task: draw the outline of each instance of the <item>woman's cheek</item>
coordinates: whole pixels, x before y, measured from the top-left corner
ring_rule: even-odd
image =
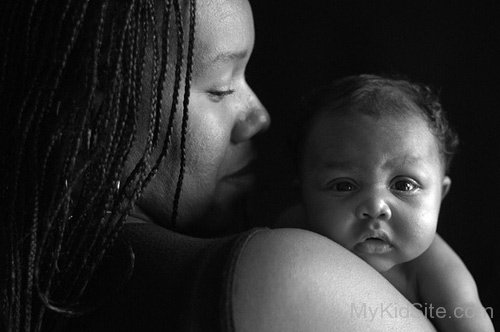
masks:
[[[231,130],[230,119],[225,115],[209,107],[212,106],[208,103],[197,104],[194,111],[190,114],[190,124],[189,126],[190,138],[192,142],[191,147],[191,153],[194,164],[199,165],[204,165],[202,167],[217,168],[221,162],[225,152],[230,142],[230,136]]]

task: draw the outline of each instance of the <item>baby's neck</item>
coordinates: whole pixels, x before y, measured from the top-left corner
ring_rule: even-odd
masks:
[[[416,279],[415,271],[412,270],[409,264],[403,264],[399,264],[386,271],[380,272],[388,281],[412,303],[418,302]]]

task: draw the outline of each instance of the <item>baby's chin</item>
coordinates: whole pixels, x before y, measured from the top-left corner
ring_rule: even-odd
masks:
[[[357,255],[376,270],[380,273],[384,273],[387,272],[396,266],[405,262],[396,262],[392,259],[391,258],[374,255],[357,254]]]

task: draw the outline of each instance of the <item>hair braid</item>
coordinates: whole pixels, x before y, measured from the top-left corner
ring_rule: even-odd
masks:
[[[175,79],[174,88],[174,93],[172,105],[172,109],[177,108],[179,94],[178,92],[180,84],[180,72],[182,70],[183,62],[182,62],[184,50],[184,38],[183,40],[184,33],[182,24],[182,20],[180,6],[178,1],[174,0],[173,3],[176,15],[175,16],[175,21],[178,28],[177,44],[178,52],[178,57],[176,65],[176,75]],[[172,210],[172,215],[171,219],[172,227],[175,228],[176,226],[176,221],[178,213],[179,200],[180,196],[180,189],[178,189],[180,181],[178,180],[174,196],[174,200]],[[183,177],[183,169],[180,169],[178,177],[181,178]],[[181,131],[181,150],[182,152],[182,133]],[[181,159],[183,158],[181,151]],[[182,166],[182,160],[181,162],[181,168]],[[177,75],[178,71],[179,75]]]
[[[109,136],[105,151],[105,155],[101,176],[104,182],[100,184],[102,188],[107,188],[103,194],[105,197],[104,211],[109,211],[110,201],[113,197],[119,175],[117,171],[113,171],[115,162],[111,158],[116,155],[117,146],[120,140],[119,127],[119,120],[120,116],[114,116],[111,122],[112,129]],[[78,281],[80,280],[81,275],[87,267],[87,261],[93,257],[94,247],[98,246],[99,232],[103,230],[99,227],[93,231],[89,226],[83,231],[85,235],[81,239],[77,246],[73,255],[69,260],[68,267],[70,268],[77,262],[76,259],[82,255],[81,259],[78,263],[79,268],[75,273],[73,286],[79,285]],[[121,106],[123,77],[122,74],[121,61],[125,53],[124,50],[126,42],[126,37],[130,23],[130,19],[135,8],[136,2],[132,1],[127,11],[125,24],[118,51],[118,60],[115,72],[115,80],[113,83],[115,99],[114,104],[110,104],[110,109],[115,109],[115,114],[122,116],[124,112]],[[104,213],[100,218],[100,222],[98,225],[103,223],[106,218],[111,221],[112,216],[108,216]],[[87,242],[87,237],[89,233],[95,235],[90,239],[90,243]],[[67,292],[67,297],[70,297],[74,288]],[[85,288],[86,281],[81,288],[82,292]],[[109,165],[108,168],[104,165]]]
[[[78,115],[77,110],[73,109],[68,115],[69,125],[69,145],[74,147],[73,151],[69,150],[69,153],[64,157],[62,165],[62,172],[58,179],[60,186],[64,194],[49,224],[55,222],[58,233],[55,240],[55,247],[52,251],[53,264],[49,268],[49,277],[47,281],[46,290],[40,290],[40,296],[44,302],[47,299],[46,304],[50,305],[49,301],[46,296],[50,291],[57,271],[58,262],[60,258],[61,249],[63,245],[64,235],[66,229],[66,225],[63,221],[70,217],[71,201],[71,195],[78,178],[71,178],[76,162],[76,157],[80,149],[81,143],[81,138],[77,128]],[[86,11],[89,1],[84,1],[81,11],[73,15],[74,30],[72,32],[66,49],[63,53],[60,67],[57,69],[53,85],[50,92],[47,104],[50,109],[52,101],[59,85],[65,68],[78,36]],[[43,250],[49,236],[43,236],[42,249]],[[62,218],[57,219],[60,209],[62,209]],[[84,113],[80,121],[84,122],[87,115]],[[83,174],[81,170],[76,174]]]
[[[151,106],[151,123],[155,125],[149,126],[152,130],[151,134],[147,139],[151,139],[151,143],[150,149],[154,148],[157,144],[159,135],[161,118],[161,103],[158,102],[158,96],[161,96],[162,92],[162,87],[158,85],[161,70],[162,69],[158,70],[158,64],[160,60],[159,42],[156,32],[152,36],[153,62],[152,85],[153,87],[157,87],[152,89]],[[147,0],[148,19],[151,25],[151,29],[156,29],[156,25],[155,10],[154,5],[151,0]]]
[[[194,43],[195,23],[194,17],[196,12],[195,1],[191,0],[190,3],[190,13],[191,11],[189,26],[189,39],[188,43],[187,68],[183,104],[183,112],[181,132],[181,148],[180,169],[175,194],[174,199],[172,221],[175,227],[177,217],[180,197],[184,175],[184,171],[186,162],[186,137],[189,114],[188,110],[190,91],[191,76],[192,72],[193,56]]]
[[[177,0],[165,0],[165,8],[167,9],[164,13],[164,22],[169,22],[170,10],[173,4],[176,17],[177,35],[177,56],[175,66],[175,72],[172,97],[169,116],[166,133],[160,154],[156,162],[142,184],[142,191],[156,173],[162,161],[166,156],[168,151],[172,133],[174,120],[177,108],[181,78],[181,73],[183,62],[182,63],[183,53],[183,39],[182,22],[180,19],[180,9]],[[173,214],[172,219],[172,224],[175,228],[175,219]],[[168,50],[170,46],[162,44],[165,49]],[[174,210],[176,205],[174,201]],[[165,34],[165,38],[169,37]],[[162,85],[163,87],[164,82],[163,80]]]
[[[107,239],[109,229],[113,229],[117,223],[117,219],[113,216],[121,212],[116,203],[112,203],[113,198],[120,189],[120,183],[119,178],[121,174],[121,168],[125,160],[126,152],[130,147],[132,141],[128,140],[124,146],[123,141],[125,126],[129,122],[130,114],[129,110],[130,104],[130,95],[126,93],[123,106],[120,100],[117,106],[118,111],[123,113],[123,117],[121,117],[121,123],[116,122],[118,132],[115,136],[114,144],[111,153],[114,156],[120,156],[111,165],[107,177],[110,182],[108,185],[111,189],[108,193],[107,202],[110,202],[105,208],[107,213],[109,214],[108,219],[110,221],[106,227],[99,230],[103,235],[97,234],[92,240],[91,246],[86,248],[87,254],[84,258],[84,264],[91,257],[91,253],[99,257],[105,249],[100,251],[96,249],[96,253],[93,253],[94,245],[98,248],[108,242],[104,240],[99,242],[100,239]],[[131,20],[126,23],[127,29],[127,33],[123,35],[123,46],[127,45],[127,40],[126,36],[130,34],[130,28],[133,14],[136,9],[135,5],[126,17]],[[92,273],[96,265],[89,267],[85,272],[83,268],[79,271],[77,277],[81,277],[85,285],[87,279],[84,273],[82,278],[80,272]],[[130,73],[132,67],[129,63],[128,70],[121,70],[120,73],[126,76],[119,76],[122,81],[122,83],[128,79],[127,75],[131,76]],[[128,52],[124,52],[124,65],[129,59]],[[84,289],[86,287],[81,287],[80,294]],[[120,146],[123,150],[123,154],[120,150]],[[81,266],[86,267],[86,263]],[[120,90],[123,88],[120,85]]]
[[[131,189],[130,198],[135,201],[144,188],[148,177],[149,168],[148,163],[154,146],[156,127],[156,122],[159,118],[155,113],[157,110],[158,101],[157,92],[154,87],[152,90],[151,104],[148,108],[150,112],[149,115],[149,129],[144,152],[141,158],[128,178],[124,189],[130,187],[132,183],[137,183],[136,189]],[[154,8],[148,0],[147,5],[144,9],[145,13],[145,20],[142,21],[142,31],[144,32],[151,31],[156,32],[155,26],[151,27],[146,23],[156,24],[153,12]],[[158,66],[158,39],[153,37],[153,67]],[[158,72],[154,67],[151,81],[153,88],[157,83]],[[145,64],[144,59],[141,64],[140,74],[141,78],[144,72]],[[142,84],[138,79],[137,84],[142,87]]]
[[[180,73],[182,65],[182,53],[178,52],[178,56],[176,60],[175,68],[175,75],[172,101],[171,106],[170,113],[167,125],[166,134],[164,140],[158,159],[147,176],[142,185],[141,190],[142,191],[154,176],[155,176],[162,161],[166,156],[170,145],[173,126],[178,100],[178,92],[180,85]],[[164,26],[162,45],[164,58],[162,61],[162,69],[165,69],[165,71],[160,72],[160,84],[163,88],[166,78],[166,65],[168,61],[169,47],[169,40],[170,14],[173,0],[165,0],[163,20],[163,28]],[[175,220],[174,218],[171,225],[175,228]],[[183,41],[178,40],[178,44]],[[179,55],[181,56],[179,61]],[[182,35],[180,35],[181,39]]]
[[[101,260],[116,238],[126,216],[166,155],[173,127],[173,121],[178,102],[183,62],[183,35],[179,1],[173,2],[176,18],[175,26],[168,25],[172,4],[170,0],[164,2],[162,22],[157,22],[154,0],[128,0],[125,6],[117,1],[71,0],[60,2],[37,0],[25,2],[7,0],[3,14],[8,25],[1,37],[7,52],[3,52],[0,76],[0,98],[7,111],[2,116],[2,129],[13,125],[13,133],[2,147],[2,153],[10,162],[2,161],[2,176],[6,185],[1,190],[1,197],[6,204],[1,207],[8,219],[0,223],[2,240],[0,246],[0,309],[8,331],[39,331],[51,327],[59,314],[75,314],[87,310],[80,300]],[[126,160],[136,134],[136,117],[142,105],[147,46],[152,46],[152,89],[149,98],[149,130],[144,155],[120,187],[120,182]],[[165,140],[151,170],[148,165],[153,150],[158,144],[161,121],[162,90],[167,78],[167,65],[170,52],[168,42],[171,29],[176,29],[177,43],[172,101]],[[188,98],[192,67],[195,0],[190,3],[190,30],[183,104],[183,121],[181,129],[182,160],[180,173],[184,174]],[[129,252],[131,261],[126,273],[130,273],[133,267],[133,252]],[[181,179],[176,190],[180,193]],[[95,308],[95,302],[87,308]]]

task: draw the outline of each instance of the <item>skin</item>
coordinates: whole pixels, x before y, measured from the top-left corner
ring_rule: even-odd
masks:
[[[459,257],[436,233],[436,229],[441,201],[449,190],[451,182],[445,174],[437,140],[422,117],[409,113],[399,116],[389,115],[373,116],[354,111],[338,114],[325,111],[317,115],[304,146],[304,155],[302,161],[302,181],[304,208],[302,214],[307,223],[303,227],[324,235],[357,255],[378,271],[410,301],[421,304],[430,319],[443,331],[493,331],[493,326],[479,299],[475,281]],[[466,310],[470,315],[459,315]]]
[[[195,55],[189,105],[189,120],[187,140],[187,158],[177,223],[178,230],[186,232],[208,234],[230,229],[241,202],[254,183],[254,177],[251,166],[257,155],[251,142],[254,137],[267,129],[270,123],[270,116],[245,80],[245,70],[254,46],[254,30],[252,13],[248,2],[240,0],[228,2],[219,0],[198,2],[195,42]],[[177,120],[172,140],[173,150],[138,202],[135,215],[168,227],[172,209],[172,204],[177,181],[179,166],[180,123],[182,111],[179,106]],[[138,131],[139,143],[133,148],[131,161],[139,160],[141,145],[147,134],[147,126],[143,122]],[[169,109],[171,85],[164,90],[165,124]],[[162,128],[165,136],[166,128]]]
[[[419,289],[419,296],[426,305],[425,309],[430,311],[427,315],[441,331],[476,331],[493,332],[494,328],[489,315],[480,301],[475,281],[465,265],[455,252],[437,235],[430,248],[415,260],[407,264],[406,270],[413,275],[416,285],[412,286]],[[431,311],[430,303],[434,306],[434,311]],[[435,308],[440,308],[441,313]],[[442,308],[445,308],[445,316]]]
[[[234,277],[233,296],[233,310],[235,331],[397,331],[435,331],[429,321],[403,296],[384,278],[359,258],[329,239],[318,234],[298,229],[276,229],[271,232],[262,233],[253,237],[247,244],[239,259]],[[380,314],[380,306],[405,309],[396,314]],[[378,310],[378,314],[370,315],[368,310]],[[363,306],[366,310],[364,316],[361,311]],[[359,317],[354,310],[361,312]]]
[[[371,329],[417,331],[433,331],[431,324],[393,287],[361,260],[333,242],[314,233],[301,230],[277,230],[258,233],[247,242],[234,270],[232,308],[235,330],[240,331],[310,331],[315,330],[336,331],[365,331]],[[253,47],[254,40],[253,19],[248,1],[243,0],[198,1],[196,55],[191,92],[187,166],[180,208],[179,229],[190,232],[195,228],[207,232],[229,228],[236,198],[243,195],[251,186],[253,176],[248,174],[237,176],[233,175],[256,157],[250,140],[269,126],[269,115],[245,81],[244,70]],[[149,221],[168,226],[178,161],[175,148],[138,203],[131,219]],[[349,313],[351,302],[378,305],[383,303],[398,303],[410,307],[411,317],[368,320],[353,318]],[[139,123],[137,142],[130,159],[137,158],[147,132]],[[172,147],[178,146],[179,135],[173,135]],[[232,54],[237,56],[217,56],[221,54]],[[353,290],[348,294],[344,293],[347,288]],[[378,291],[373,291],[374,282]],[[221,61],[212,62],[215,57]]]
[[[380,272],[387,271],[396,265],[409,261],[421,255],[431,244],[435,235],[441,200],[448,191],[450,180],[444,173],[437,140],[430,131],[424,119],[416,115],[375,117],[357,112],[341,115],[325,112],[319,114],[313,124],[305,144],[302,165],[302,188],[307,220],[310,229],[332,239],[359,256]]]

